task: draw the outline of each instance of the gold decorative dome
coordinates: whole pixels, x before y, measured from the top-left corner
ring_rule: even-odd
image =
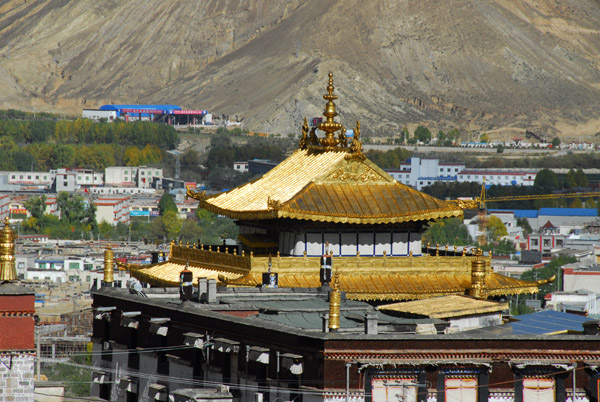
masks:
[[[4,228],[0,232],[0,281],[12,281],[17,280],[17,275],[15,263],[15,235],[9,224],[9,218],[6,216],[4,223]]]

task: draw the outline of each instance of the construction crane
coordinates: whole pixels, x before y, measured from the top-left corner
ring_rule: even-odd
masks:
[[[487,216],[486,204],[490,202],[522,201],[529,200],[546,200],[562,198],[600,198],[600,192],[588,192],[572,193],[550,194],[528,195],[492,197],[488,198],[487,199],[485,190],[485,182],[482,184],[480,196],[473,199],[465,200],[460,199],[454,200],[461,209],[478,209],[478,223],[480,235],[478,241],[480,246],[485,245],[486,243],[486,239],[485,232]]]

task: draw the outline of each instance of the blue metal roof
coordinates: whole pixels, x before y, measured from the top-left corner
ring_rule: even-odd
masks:
[[[121,109],[145,109],[168,110],[181,110],[182,108],[176,105],[158,104],[151,105],[133,104],[120,104],[108,105],[108,104],[100,107],[99,110],[113,110],[118,111]]]
[[[514,210],[514,214],[515,218],[537,218],[538,216],[538,211],[536,210]]]
[[[539,208],[539,215],[556,216],[576,216],[595,217],[599,215],[597,209],[591,208]]]
[[[590,320],[590,318],[578,315],[549,310],[543,310],[538,312],[513,317],[519,321],[509,323],[504,325],[512,327],[513,334],[530,335],[539,335],[570,331],[576,331],[583,332],[583,323]]]

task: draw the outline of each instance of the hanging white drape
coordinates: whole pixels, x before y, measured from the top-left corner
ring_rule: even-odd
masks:
[[[416,378],[412,377],[397,377],[393,378],[372,378],[372,402],[396,402],[400,401],[407,402],[416,402],[417,398]]]
[[[555,386],[554,379],[550,378],[525,378],[523,381],[523,402],[555,402]]]
[[[459,378],[445,378],[445,402],[477,402],[477,379],[470,377],[463,377]]]

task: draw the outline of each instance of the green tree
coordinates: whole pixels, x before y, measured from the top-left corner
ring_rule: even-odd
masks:
[[[541,286],[536,298],[543,298],[546,294],[556,290],[563,290],[562,277],[560,273],[560,267],[566,264],[576,262],[575,257],[565,256],[557,256],[552,261],[542,268],[532,269],[523,273],[521,276],[521,280],[531,281],[535,281],[552,278],[552,276],[556,276],[555,282],[546,284]]]
[[[552,147],[555,148],[559,147],[561,143],[561,141],[559,137],[555,137],[552,141]]]
[[[165,213],[170,211],[175,213],[175,215],[178,211],[177,206],[174,199],[173,198],[168,192],[165,192],[161,197],[158,205],[159,213],[162,217]]]
[[[494,216],[490,216],[487,221],[486,226],[486,231],[488,238],[495,242],[499,241],[500,238],[508,235],[507,229],[502,221],[498,217]]]
[[[455,144],[459,143],[461,139],[461,133],[457,128],[453,128],[453,129],[449,131],[448,136],[449,139]]]
[[[401,131],[401,141],[403,144],[407,142],[410,136],[409,132],[407,128],[408,127],[403,127]]]
[[[43,195],[39,197],[32,197],[25,201],[24,204],[25,207],[31,216],[37,220],[43,217],[46,209],[46,197],[47,196]]]
[[[429,144],[429,143],[431,139],[431,131],[427,128],[423,126],[419,125],[415,130],[414,135],[415,138],[419,141],[425,144]]]
[[[165,228],[167,239],[174,239],[178,238],[179,233],[182,228],[182,219],[178,217],[177,212],[171,210],[167,210],[160,218],[163,222]]]
[[[487,143],[489,142],[489,135],[486,133],[482,133],[480,136],[480,142]]]
[[[559,188],[559,181],[557,175],[552,171],[548,169],[541,169],[537,174],[534,183],[534,187],[541,189],[543,193],[550,193],[551,191]]]
[[[433,245],[439,244],[440,246],[451,245],[463,245],[472,244],[473,240],[469,234],[467,227],[463,224],[461,220],[457,218],[446,218],[428,224],[428,227],[424,233],[421,241]]]

